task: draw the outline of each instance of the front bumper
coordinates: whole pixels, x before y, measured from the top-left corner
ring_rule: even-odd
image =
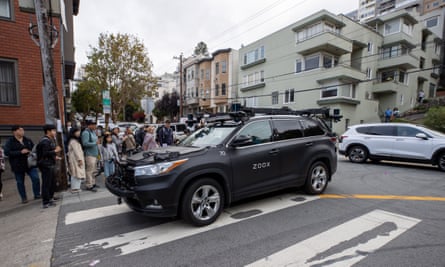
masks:
[[[167,196],[171,196],[171,193],[168,188],[161,188],[148,185],[142,186],[130,186],[119,177],[111,176],[106,178],[105,185],[110,192],[118,197],[122,198],[131,209],[142,214],[154,217],[173,217],[177,215],[177,204],[172,204],[172,200]]]

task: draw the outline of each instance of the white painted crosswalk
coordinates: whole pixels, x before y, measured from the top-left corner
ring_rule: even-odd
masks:
[[[359,262],[418,224],[421,220],[382,210],[373,210],[373,211],[349,220],[304,240],[295,240],[295,244],[279,251],[275,251],[269,255],[260,255],[264,258],[251,258],[252,262],[245,266],[251,267],[266,266],[350,266]],[[69,249],[70,253],[74,257],[81,257],[93,251],[99,251],[110,250],[112,255],[119,256],[129,255],[141,251],[234,224],[252,218],[304,204],[320,199],[318,196],[300,196],[293,194],[287,194],[235,206],[225,210],[214,224],[203,227],[194,227],[180,220],[172,221],[127,232],[116,230],[114,235],[84,243],[76,244]],[[73,227],[77,224],[117,215],[124,216],[130,216],[126,213],[132,211],[124,204],[122,205],[109,205],[101,207],[69,212],[65,214],[63,220],[65,227]]]
[[[337,226],[311,238],[305,240],[283,250],[248,265],[249,267],[272,266],[351,266],[414,226],[421,221],[417,219],[379,210],[375,210],[364,215]]]

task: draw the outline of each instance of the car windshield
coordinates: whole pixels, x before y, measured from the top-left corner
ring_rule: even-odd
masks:
[[[226,138],[234,129],[233,125],[224,127],[206,127],[199,130],[193,133],[182,141],[179,145],[188,146],[215,146],[221,144]]]

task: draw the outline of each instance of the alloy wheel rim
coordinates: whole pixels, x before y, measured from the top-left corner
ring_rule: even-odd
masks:
[[[445,170],[445,154],[443,155],[439,158],[439,165],[441,168],[441,169]]]
[[[319,191],[320,191],[325,187],[327,180],[327,173],[324,167],[320,166],[318,166],[313,169],[311,179],[312,183],[311,183],[314,190]]]
[[[214,186],[210,185],[203,185],[198,188],[193,194],[191,202],[191,207],[194,217],[200,220],[206,220],[210,219],[215,216],[218,211],[220,207],[220,195],[218,191]]]
[[[362,149],[358,148],[351,150],[351,158],[355,161],[360,161],[364,159],[364,151]]]

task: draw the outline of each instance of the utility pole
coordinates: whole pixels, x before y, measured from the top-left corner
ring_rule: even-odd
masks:
[[[179,71],[180,87],[179,98],[180,96],[179,105],[179,121],[183,114],[183,76],[183,53],[181,53],[179,57],[175,56],[174,55],[173,59],[179,59],[180,63],[179,64]]]
[[[48,24],[51,18],[48,17],[48,11],[44,5],[44,0],[34,0],[36,19],[37,19],[38,37],[41,56],[45,95],[47,99],[45,110],[46,123],[51,123],[57,125],[61,125],[58,97],[58,92],[54,69],[54,62],[52,53],[53,25]],[[60,172],[56,175],[56,179],[59,185],[59,189],[66,189],[67,187],[66,167],[64,157],[62,157]],[[57,143],[63,148],[62,133],[58,131],[57,138]]]
[[[183,54],[181,53],[179,58],[180,62],[180,106],[179,121],[183,116]]]

